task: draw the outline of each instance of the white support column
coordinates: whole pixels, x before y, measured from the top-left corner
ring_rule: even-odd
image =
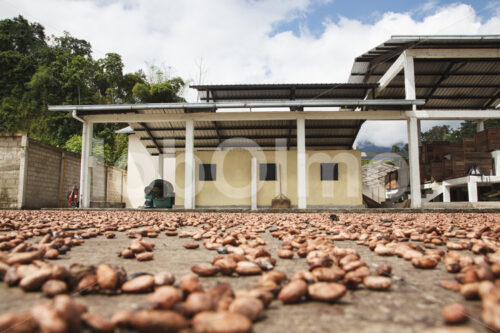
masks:
[[[257,210],[257,159],[254,157],[252,157],[251,162],[251,210]]]
[[[297,119],[297,187],[298,209],[307,209],[307,202],[306,171],[306,162],[305,139],[305,119]]]
[[[186,121],[186,130],[185,153],[185,184],[184,188],[185,192],[184,197],[184,209],[192,209],[194,205],[193,204],[193,194],[194,190],[193,185],[193,177],[194,173],[193,169],[194,161],[193,153],[194,145],[194,121],[190,119]]]
[[[484,131],[485,127],[484,126],[484,120],[480,120],[476,121],[476,132],[479,132]]]
[[[496,176],[500,176],[500,151],[498,150],[496,151],[492,151],[491,154],[493,158],[494,162],[494,175]]]
[[[21,140],[21,145],[22,151],[21,149],[20,164],[19,172],[18,189],[18,193],[17,208],[20,209],[24,208],[26,205],[26,189],[27,181],[28,159],[28,150],[29,142],[28,135],[24,134]]]
[[[410,183],[411,197],[411,208],[421,208],[421,194],[420,181],[419,158],[419,129],[417,117],[409,117],[407,121],[408,137]],[[412,100],[416,99],[415,79],[414,70],[414,64],[413,57],[408,56],[406,52],[404,54],[404,71],[405,93],[406,99]],[[416,110],[416,106],[413,104],[413,110]]]
[[[191,194],[192,198],[192,209],[195,209],[196,207],[196,191],[197,193],[196,186],[196,162],[193,154],[193,158],[192,177],[192,190]]]
[[[421,129],[421,120],[417,120],[418,138],[418,146],[421,147],[422,147]]]
[[[418,137],[417,118],[412,117],[407,120],[408,134],[409,163],[410,182],[411,198],[411,208],[421,208],[421,198],[420,175],[419,165],[418,142]]]
[[[90,206],[91,193],[89,168],[90,166],[90,160],[92,152],[93,123],[89,121],[84,121],[82,129],[82,141],[81,160],[80,183],[80,208],[89,208]]]
[[[475,177],[476,176],[470,176],[467,183],[468,192],[468,196],[469,202],[478,202],[478,198],[477,183]]]
[[[159,154],[158,156],[158,160],[157,177],[159,179],[164,179],[164,154]]]
[[[85,179],[86,171],[85,173],[87,162],[88,162],[87,151],[87,128],[88,124],[85,120],[82,125],[82,144],[81,151],[80,174],[79,197],[79,204],[80,208],[84,208],[84,203],[83,194],[85,187],[86,181],[85,183]]]
[[[448,186],[443,182],[442,186],[443,194],[443,202],[451,202],[450,187]]]
[[[414,64],[413,57],[409,56],[408,56],[405,51],[404,64],[404,71],[405,93],[405,98],[409,100],[413,100],[416,99],[415,77],[414,72]],[[416,106],[414,105],[412,110],[416,110]]]

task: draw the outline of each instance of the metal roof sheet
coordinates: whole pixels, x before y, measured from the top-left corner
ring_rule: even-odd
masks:
[[[462,109],[466,108],[483,109],[495,107],[499,103],[500,97],[500,58],[444,58],[414,58],[415,82],[417,99],[423,99],[427,102],[416,109]],[[394,36],[390,39],[355,59],[348,82],[353,83],[376,83],[404,51],[410,49],[487,49],[500,49],[500,35],[488,35],[484,36]],[[404,98],[405,94],[403,73],[401,71],[390,83],[387,87],[375,95],[375,99],[391,99]]]
[[[296,84],[251,84],[229,85],[192,85],[190,87],[198,90],[198,97],[200,101],[228,101],[251,100],[265,100],[269,101],[278,100],[301,100],[324,99],[362,99],[365,97],[367,90],[376,88],[379,84],[370,84],[358,83],[354,84],[338,83],[327,83],[305,84],[294,83]]]

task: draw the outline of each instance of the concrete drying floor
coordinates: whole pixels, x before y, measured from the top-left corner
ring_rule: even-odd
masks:
[[[492,332],[484,327],[479,317],[481,308],[480,301],[465,301],[459,293],[443,289],[438,284],[439,280],[453,279],[453,275],[446,272],[441,261],[436,269],[428,270],[415,269],[409,262],[397,257],[382,257],[375,254],[366,247],[347,241],[337,241],[336,244],[345,247],[355,247],[359,252],[363,260],[373,269],[377,263],[389,263],[393,268],[393,284],[389,292],[378,292],[361,289],[348,292],[338,303],[330,304],[315,302],[305,302],[293,305],[283,305],[275,299],[265,313],[265,317],[254,324],[254,332],[420,332],[425,328],[444,325],[441,313],[442,306],[451,302],[460,302],[467,308],[470,317],[466,325],[473,328],[478,332]],[[192,240],[188,238],[168,237],[163,234],[154,239],[147,238],[156,244],[153,261],[139,262],[133,259],[124,259],[117,256],[118,252],[127,247],[130,241],[124,233],[116,232],[116,239],[106,239],[102,236],[92,239],[87,239],[82,246],[76,247],[52,263],[68,265],[75,263],[93,264],[108,263],[123,266],[129,275],[135,272],[154,272],[167,271],[174,273],[178,281],[181,276],[190,273],[190,268],[194,263],[209,262],[216,255],[215,251],[206,250],[200,242],[200,248],[193,250],[184,249],[182,245]],[[109,317],[118,309],[140,308],[145,305],[145,295],[122,295],[115,296],[95,295],[80,296],[74,294],[75,300],[88,306],[90,312]],[[47,299],[40,293],[25,293],[19,288],[10,288],[0,282],[0,313],[27,311],[33,304]],[[297,257],[291,260],[279,259],[276,254],[280,241],[273,238],[268,231],[261,236],[269,243],[265,247],[278,261],[276,269],[283,271],[290,277],[298,270],[307,268],[305,260]],[[249,287],[256,283],[259,277],[231,277],[218,276],[209,278],[200,278],[205,289],[221,281],[230,283],[234,290]]]

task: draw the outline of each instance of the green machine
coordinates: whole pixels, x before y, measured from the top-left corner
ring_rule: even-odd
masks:
[[[175,194],[173,185],[169,182],[161,179],[157,179],[152,182],[144,189],[145,195],[145,208],[171,208],[175,203]]]

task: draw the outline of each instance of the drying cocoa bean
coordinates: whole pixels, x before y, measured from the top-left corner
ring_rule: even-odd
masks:
[[[279,258],[286,259],[292,259],[294,255],[294,252],[292,250],[282,249],[278,251],[277,250],[277,255]]]
[[[313,284],[309,285],[307,289],[309,297],[314,300],[320,301],[331,302],[340,299],[344,295],[346,291],[346,287],[344,285],[336,283],[317,282]]]
[[[386,264],[382,264],[382,265],[377,266],[376,271],[376,275],[383,276],[391,276],[392,268],[390,265]]]
[[[383,291],[387,290],[390,288],[391,284],[391,280],[389,277],[379,276],[368,276],[363,279],[363,283],[365,287],[372,290]]]
[[[148,261],[153,259],[153,253],[149,252],[145,252],[137,254],[136,253],[135,258],[139,261]]]
[[[187,294],[194,292],[203,291],[203,288],[200,283],[197,276],[195,275],[187,275],[183,277],[182,276],[180,283],[180,287],[183,292]]]
[[[0,332],[13,333],[20,333],[37,332],[39,329],[37,324],[31,314],[26,313],[22,314],[6,314],[0,315]]]
[[[166,272],[159,272],[161,273],[156,273],[154,276],[154,280],[155,286],[173,285],[175,282],[175,277],[172,273]]]
[[[210,311],[215,309],[215,304],[212,298],[209,294],[202,292],[194,292],[189,295],[183,305],[183,309],[187,315],[192,316],[200,312],[206,311]]]
[[[443,280],[439,282],[440,286],[446,289],[454,291],[460,291],[460,287],[462,286],[458,283],[454,281],[448,280]]]
[[[235,272],[237,264],[231,257],[225,257],[216,261],[215,260],[214,266],[218,267],[221,273],[225,275],[231,275]]]
[[[328,282],[336,282],[340,280],[344,277],[345,273],[345,271],[337,266],[333,266],[329,267],[318,267],[312,270],[313,275],[317,281]]]
[[[110,321],[96,314],[84,313],[82,317],[83,322],[94,332],[113,332],[115,327],[113,323]]]
[[[167,310],[141,310],[133,314],[129,322],[130,326],[142,332],[153,332],[164,333],[177,332],[188,327],[189,327],[189,322],[181,315],[175,312]]]
[[[479,297],[479,283],[475,282],[474,283],[470,283],[462,285],[460,289],[460,293],[464,296],[465,299],[475,299]]]
[[[154,285],[154,277],[150,275],[142,275],[140,276],[129,280],[123,284],[121,288],[124,292],[129,293],[143,293],[151,291]]]
[[[237,264],[235,271],[240,275],[256,275],[261,274],[262,271],[260,267],[254,263],[249,261],[239,261]]]
[[[257,320],[261,316],[264,309],[263,303],[258,299],[254,297],[238,297],[229,305],[229,312],[239,313],[245,316],[252,321]]]
[[[49,268],[43,268],[25,277],[19,282],[19,286],[26,291],[38,291],[46,281],[50,279],[52,275],[52,270]]]
[[[45,258],[50,259],[57,259],[59,255],[59,251],[56,249],[49,249],[45,252],[44,256]]]
[[[193,329],[198,333],[243,333],[250,332],[252,328],[252,322],[248,318],[243,315],[236,313],[222,311],[220,312],[201,312],[194,317],[192,321]]]
[[[192,272],[200,276],[209,277],[207,276],[212,276],[216,275],[219,271],[219,267],[208,263],[200,263],[192,266],[191,269]]]
[[[437,266],[438,262],[435,258],[431,257],[421,256],[423,257],[413,258],[411,261],[412,265],[418,268],[427,269],[431,269]]]
[[[184,248],[189,249],[195,249],[199,248],[199,244],[194,242],[188,242],[183,245]]]
[[[57,311],[51,306],[47,304],[37,304],[31,308],[30,313],[37,324],[40,328],[42,332],[53,333],[63,333],[67,332],[68,327],[66,323]]]
[[[66,293],[68,290],[67,284],[64,281],[51,279],[45,282],[42,287],[42,291],[46,296],[51,297],[52,297],[56,295]]]
[[[135,256],[134,252],[130,249],[125,249],[120,252],[120,256],[126,259],[134,258]]]
[[[463,322],[467,320],[467,312],[465,308],[459,303],[453,303],[447,305],[443,307],[442,312],[445,322],[449,324],[458,324]]]
[[[110,266],[105,264],[102,264],[97,267],[96,274],[98,284],[101,289],[106,290],[115,290],[118,286],[118,275],[116,271]]]
[[[40,259],[42,255],[42,252],[38,251],[30,251],[28,252],[21,252],[15,253],[9,256],[7,260],[7,264],[9,265],[22,264],[28,264],[32,262],[33,260]]]

